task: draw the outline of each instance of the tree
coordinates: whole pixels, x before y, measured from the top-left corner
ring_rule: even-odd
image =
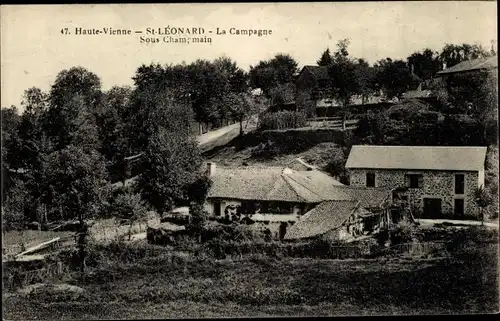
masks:
[[[49,100],[51,107],[58,109],[59,108],[64,108],[64,105],[71,101],[74,96],[79,96],[83,97],[85,106],[92,112],[97,112],[100,106],[102,95],[100,78],[95,74],[83,67],[73,67],[69,69],[61,71],[57,76],[55,81],[51,88]]]
[[[49,155],[48,160],[45,166],[47,185],[47,202],[54,210],[59,211],[60,218],[76,218],[81,221],[89,218],[99,213],[101,207],[109,192],[109,187],[107,181],[107,176],[104,159],[96,150],[86,150],[78,146],[70,145],[62,150],[56,151]]]
[[[45,117],[47,110],[47,95],[36,87],[32,87],[24,92],[22,103],[24,111],[16,128],[17,133],[12,137],[14,137],[10,144],[9,163],[13,165],[16,169],[21,168],[25,170],[34,170],[35,164],[41,150],[42,139],[44,139],[43,124],[43,117]]]
[[[463,61],[480,58],[487,57],[491,54],[480,45],[474,45],[466,44],[458,45],[450,44],[446,44],[439,55],[439,60],[442,64],[446,64],[446,68],[449,68]]]
[[[128,178],[126,157],[131,156],[131,149],[130,142],[132,138],[127,127],[127,116],[129,116],[129,112],[133,90],[129,87],[113,87],[103,95],[103,102],[104,110],[97,119],[99,138],[101,144],[99,150],[105,157],[108,162],[112,165],[113,173],[117,173],[121,180],[124,181]]]
[[[2,143],[1,147],[2,159],[2,199],[6,199],[5,198],[12,184],[11,180],[9,179],[10,175],[9,169],[12,165],[16,166],[15,165],[16,158],[9,155],[12,155],[11,148],[16,146],[14,143],[17,139],[17,128],[20,121],[20,117],[15,106],[11,106],[10,108],[1,108],[1,116],[2,124],[1,129]]]
[[[150,138],[144,153],[144,170],[138,179],[137,186],[145,200],[146,200],[161,214],[169,210],[174,206],[180,203],[188,201],[187,194],[188,186],[194,182],[197,178],[199,168],[201,164],[201,156],[197,147],[197,144],[193,138],[186,136],[179,135],[165,128],[160,128],[158,132],[154,133]]]
[[[243,122],[246,117],[250,116],[254,113],[257,112],[256,105],[248,94],[243,93],[237,94],[233,93],[229,93],[224,97],[220,103],[223,107],[223,108],[227,110],[227,114],[232,118],[237,120],[240,124],[240,135],[244,135],[243,126]]]
[[[343,119],[342,125],[344,132],[346,128],[346,122],[348,111],[348,106],[353,95],[360,92],[360,87],[356,72],[356,67],[354,61],[350,59],[347,49],[349,43],[349,39],[343,39],[337,43],[337,50],[334,54],[333,61],[328,68],[328,71],[331,83],[331,88],[330,93],[336,100],[340,102]]]
[[[293,83],[286,83],[284,84],[279,84],[274,87],[270,89],[270,93],[269,93],[272,103],[273,106],[278,106],[284,104],[289,103],[293,101],[295,97],[295,87]]]
[[[405,62],[401,60],[394,60],[388,58],[379,61],[375,64],[376,76],[376,80],[381,86],[388,98],[396,97],[400,99],[403,93],[412,88],[416,87],[419,82],[419,78],[411,74],[410,70]]]
[[[49,107],[44,122],[44,128],[49,136],[54,141],[55,149],[60,150],[72,143],[73,136],[83,120],[91,122],[96,122],[97,117],[101,111],[102,106],[101,102],[102,96],[100,80],[98,76],[82,67],[74,67],[68,70],[64,70],[58,74],[56,80],[51,89],[49,97]]]
[[[440,64],[438,53],[433,51],[429,48],[425,48],[422,52],[419,51],[414,53],[407,58],[408,66],[410,67],[410,71],[412,72],[422,80],[426,80],[434,77],[441,68],[441,62]]]
[[[114,216],[118,218],[125,219],[129,221],[129,226],[128,239],[131,240],[133,223],[143,221],[146,219],[147,212],[147,208],[145,202],[141,199],[141,195],[127,191],[127,192],[118,195],[112,204],[111,211]]]
[[[358,59],[355,65],[355,74],[356,80],[358,84],[358,90],[357,94],[361,95],[363,103],[376,88],[375,83],[375,73],[374,68],[369,65],[365,60],[361,58],[362,59]]]
[[[20,115],[19,115],[17,107],[12,105],[11,107],[7,107],[7,108],[2,107],[1,110],[2,128],[1,126],[2,134],[2,139],[3,139],[7,138],[3,135],[7,135],[13,133],[17,127],[18,122],[19,123],[20,119]]]
[[[492,202],[490,195],[489,195],[485,189],[482,186],[474,190],[474,200],[475,204],[479,207],[482,223],[483,225],[484,223],[484,209],[489,206]]]
[[[26,218],[25,211],[29,209],[29,205],[32,200],[28,190],[22,181],[18,180],[14,180],[14,184],[7,194],[5,198],[3,198],[2,217],[2,223],[4,231],[16,230],[24,230],[26,222]]]
[[[47,222],[45,208],[41,199],[44,191],[44,178],[42,166],[46,156],[50,153],[51,147],[45,134],[42,129],[43,121],[47,108],[47,95],[37,88],[33,87],[25,91],[22,100],[24,111],[15,129],[15,134],[11,135],[5,144],[7,148],[5,160],[9,165],[9,170],[16,170],[21,173],[15,174],[23,184],[30,196],[31,200],[25,207],[25,214],[27,219],[39,221],[43,224]]]
[[[190,212],[193,218],[192,223],[194,225],[195,231],[200,231],[200,228],[205,221],[206,215],[203,207],[207,197],[209,191],[212,185],[212,181],[208,175],[202,175],[190,185],[188,189],[188,196],[190,203]]]
[[[332,63],[333,59],[329,49],[328,47],[322,54],[320,58],[317,62],[317,65],[322,66],[328,66]]]
[[[250,84],[252,88],[260,88],[267,97],[269,97],[272,88],[279,84],[293,83],[295,74],[298,72],[298,64],[293,57],[287,54],[277,54],[275,57],[267,61],[261,61],[255,66],[250,66],[249,79],[250,77]]]

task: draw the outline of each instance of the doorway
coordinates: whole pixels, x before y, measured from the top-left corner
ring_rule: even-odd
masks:
[[[433,219],[440,218],[442,217],[441,206],[442,200],[439,198],[424,198],[423,201],[424,205],[423,212],[423,217],[426,218]]]
[[[463,219],[465,213],[464,208],[464,199],[454,199],[454,215],[456,219]]]
[[[218,217],[221,215],[221,202],[219,201],[214,201],[214,214],[217,218]]]

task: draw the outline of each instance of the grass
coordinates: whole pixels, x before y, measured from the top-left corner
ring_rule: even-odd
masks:
[[[74,275],[60,281],[82,288],[82,292],[52,292],[42,289],[32,296],[15,292],[4,300],[5,317],[9,319],[58,318],[68,319],[105,318],[167,318],[186,317],[295,316],[370,315],[484,313],[498,311],[497,261],[479,265],[477,259],[496,252],[496,244],[486,244],[479,247],[475,245],[465,252],[470,255],[457,255],[453,258],[418,259],[388,258],[368,260],[275,259],[256,256],[241,260],[201,260],[188,256],[172,256],[172,252],[162,251],[151,257],[139,257],[127,263],[116,262],[102,266],[83,278]]]
[[[210,160],[225,166],[239,166],[244,162],[252,166],[288,166],[293,168],[300,165],[296,158],[300,158],[308,163],[321,169],[326,167],[331,161],[335,150],[339,150],[341,148],[338,144],[330,142],[325,143],[320,143],[305,151],[296,153],[283,154],[270,159],[252,158],[252,147],[239,150],[229,147],[224,148],[214,155],[211,155]]]

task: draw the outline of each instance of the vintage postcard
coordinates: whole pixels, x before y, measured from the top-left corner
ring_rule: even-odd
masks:
[[[497,3],[493,1],[441,1],[365,2],[25,5],[1,5],[2,225],[3,317],[8,320],[125,319],[470,314],[499,313],[498,84]]]

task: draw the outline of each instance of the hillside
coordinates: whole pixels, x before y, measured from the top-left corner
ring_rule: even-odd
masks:
[[[324,143],[320,143],[304,151],[300,152],[285,153],[274,157],[267,158],[255,157],[254,153],[258,146],[250,146],[242,149],[238,149],[234,146],[225,146],[214,154],[206,157],[206,159],[224,166],[242,166],[246,165],[251,166],[286,166],[294,168],[301,165],[296,159],[299,158],[312,165],[322,169],[326,167],[334,154],[341,150],[341,146],[335,143],[328,142]]]

